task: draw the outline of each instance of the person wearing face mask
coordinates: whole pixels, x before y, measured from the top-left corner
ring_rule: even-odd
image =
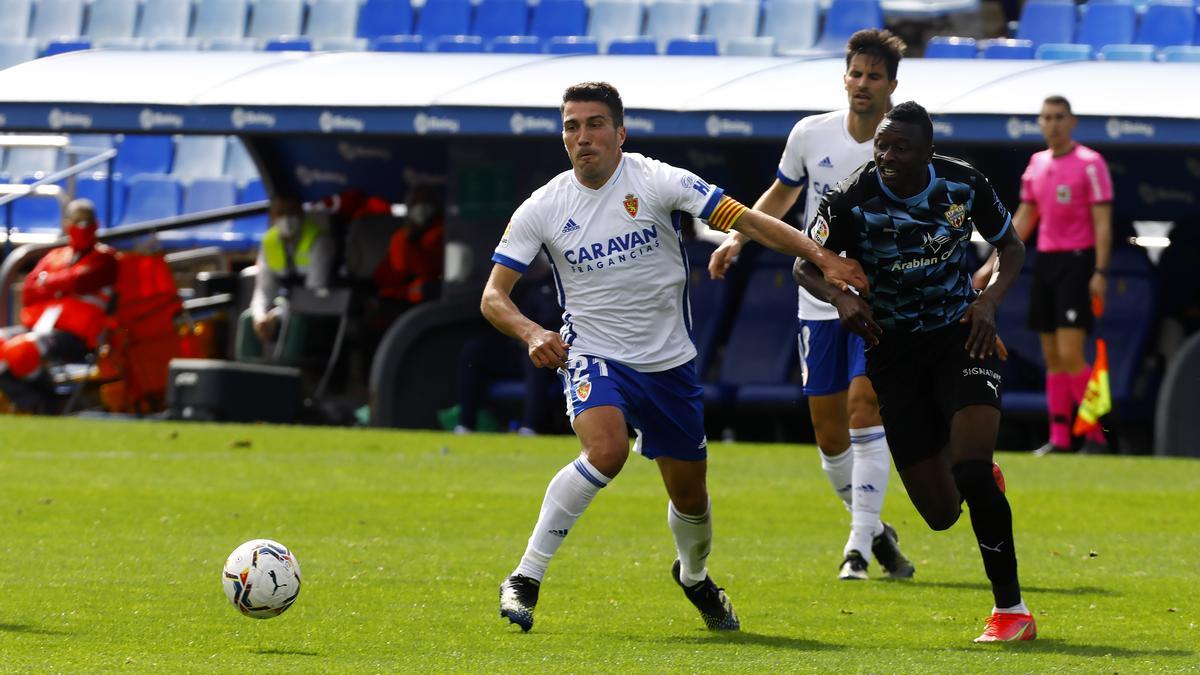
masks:
[[[67,205],[62,228],[69,245],[50,250],[27,276],[22,289],[22,306],[19,325],[0,330],[0,388],[18,410],[41,412],[53,396],[53,389],[45,368],[45,363],[79,361],[98,348],[101,334],[108,322],[118,270],[117,253],[97,241],[97,221],[94,205],[90,200],[78,199]]]
[[[263,353],[271,353],[269,346],[275,341],[287,311],[286,297],[290,288],[303,287],[315,290],[329,287],[336,244],[332,238],[318,222],[306,215],[299,201],[292,197],[275,197],[271,200],[269,214],[270,226],[264,236],[256,262],[257,272],[250,307],[253,333],[266,348]]]
[[[407,213],[404,224],[391,237],[387,259],[381,262],[374,275],[380,295],[406,305],[415,305],[437,296],[443,271],[443,247],[444,229],[441,202],[434,187],[428,184],[418,184],[411,191],[406,201]]]

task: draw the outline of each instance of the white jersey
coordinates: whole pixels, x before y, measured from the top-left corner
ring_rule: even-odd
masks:
[[[777,172],[780,181],[791,186],[809,185],[805,193],[804,226],[815,216],[821,198],[841,181],[867,162],[873,159],[873,140],[860,143],[850,135],[847,127],[849,110],[840,110],[828,113],[806,117],[796,123],[789,135]],[[826,320],[838,318],[837,310],[828,303],[818,300],[801,287],[798,296],[798,317],[805,320]]]
[[[589,355],[614,360],[643,372],[660,372],[683,364],[694,358],[697,352],[690,338],[691,318],[687,295],[687,267],[679,231],[679,211],[707,220],[724,192],[687,171],[634,153],[625,153],[613,175],[602,188],[594,190],[580,184],[570,169],[537,190],[517,209],[491,259],[522,273],[541,250],[546,250],[552,263],[564,322],[560,331],[574,355]]]

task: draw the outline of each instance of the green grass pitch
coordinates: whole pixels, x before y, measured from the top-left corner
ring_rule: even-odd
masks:
[[[497,617],[497,587],[519,559],[548,479],[578,452],[574,439],[328,429],[5,418],[0,442],[0,671],[377,672],[767,672],[1111,672],[1186,671],[1200,667],[1200,461],[1142,458],[1000,454],[1015,515],[1024,597],[1037,616],[1041,638],[1029,644],[973,645],[992,603],[966,516],[948,533],[931,532],[921,523],[895,477],[884,511],[919,570],[912,582],[838,582],[835,577],[849,517],[832,496],[812,446],[714,444],[709,454],[716,537],[709,570],[733,598],[744,628],[740,634],[710,634],[669,577],[673,555],[662,485],[652,464],[635,457],[577,525],[549,569],[532,633],[525,634]],[[304,588],[295,606],[280,618],[258,621],[241,617],[222,595],[219,568],[236,545],[255,537],[275,538],[293,549],[302,564]]]

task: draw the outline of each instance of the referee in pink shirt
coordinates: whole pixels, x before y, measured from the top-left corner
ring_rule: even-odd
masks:
[[[1046,389],[1050,425],[1049,442],[1034,452],[1038,456],[1072,449],[1071,418],[1082,398],[1091,370],[1084,356],[1085,337],[1094,324],[1093,305],[1102,309],[1107,287],[1107,278],[1112,246],[1112,184],[1107,164],[1098,152],[1072,140],[1077,121],[1066,98],[1052,95],[1045,99],[1037,121],[1049,148],[1033,154],[1022,176],[1021,203],[1012,219],[1020,237],[1026,240],[1040,221],[1033,285],[1028,316],[1029,327],[1039,332],[1046,369]],[[1107,444],[1101,428],[1096,427],[1086,435],[1082,452],[1107,452]],[[983,266],[990,275],[991,264]]]

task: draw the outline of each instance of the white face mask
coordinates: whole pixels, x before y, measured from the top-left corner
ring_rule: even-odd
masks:
[[[287,215],[274,218],[272,224],[279,232],[282,236],[290,238],[299,233],[301,222],[300,217],[295,215]]]
[[[427,203],[419,203],[413,205],[408,212],[409,217],[412,222],[419,226],[423,226],[429,223],[432,219],[434,215],[435,209],[434,205]]]

